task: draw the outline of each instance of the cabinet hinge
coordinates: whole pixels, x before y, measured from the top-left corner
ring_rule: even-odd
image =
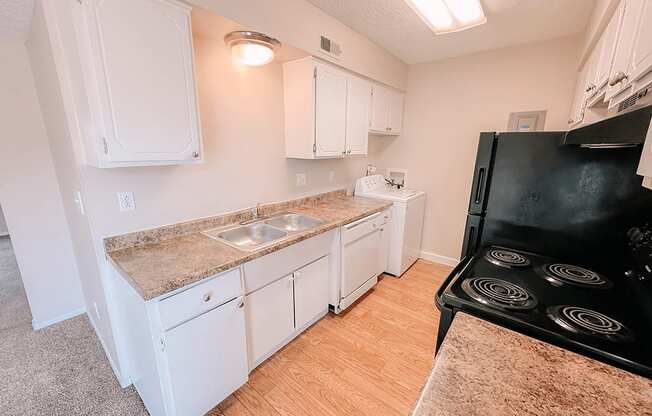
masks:
[[[102,138],[103,148],[104,154],[108,154],[108,143],[105,137]]]
[[[313,153],[316,153],[316,143],[313,143]]]

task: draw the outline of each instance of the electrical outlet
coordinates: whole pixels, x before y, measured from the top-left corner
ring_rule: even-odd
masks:
[[[135,208],[135,202],[133,192],[118,192],[117,194],[119,205],[119,210],[122,212],[129,211],[133,211]]]
[[[296,186],[305,186],[307,182],[307,177],[306,173],[297,173],[296,176]]]
[[[328,174],[328,179],[329,183],[331,183],[335,182],[335,171],[331,170]]]

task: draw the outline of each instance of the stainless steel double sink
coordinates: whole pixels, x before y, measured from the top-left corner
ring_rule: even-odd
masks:
[[[242,250],[251,251],[270,245],[292,234],[307,230],[325,222],[308,216],[294,213],[282,213],[247,224],[243,224],[204,231],[203,234],[209,237],[225,243],[231,246]]]

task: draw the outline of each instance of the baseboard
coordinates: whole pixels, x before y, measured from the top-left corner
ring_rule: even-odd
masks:
[[[87,311],[83,306],[82,308],[77,309],[69,312],[50,319],[41,321],[37,321],[33,320],[32,323],[33,329],[36,330],[42,329],[49,326],[83,314]]]
[[[97,327],[96,324],[90,314],[88,314],[89,320],[101,344],[108,361],[117,380],[122,388],[125,388],[132,384],[132,380],[125,380],[122,376],[109,353],[103,338],[100,336],[100,332]]]
[[[455,266],[459,263],[459,259],[454,258],[441,255],[425,251],[420,251],[420,258],[429,261],[449,266]]]

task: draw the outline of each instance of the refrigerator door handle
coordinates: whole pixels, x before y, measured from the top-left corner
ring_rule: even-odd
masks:
[[[480,204],[482,201],[482,199],[484,188],[485,173],[486,169],[485,167],[481,167],[478,172],[478,177],[476,185],[476,190],[474,200],[475,200],[475,204]]]

